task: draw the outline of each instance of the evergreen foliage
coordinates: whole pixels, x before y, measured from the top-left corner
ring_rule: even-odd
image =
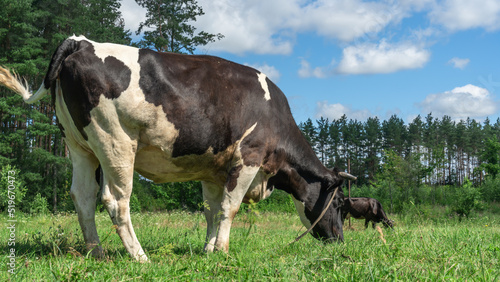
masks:
[[[150,48],[163,52],[167,51],[177,53],[186,53],[193,54],[197,46],[202,46],[223,38],[223,34],[211,34],[204,31],[196,32],[196,28],[188,23],[195,21],[199,16],[204,15],[202,7],[197,5],[197,2],[193,0],[135,0],[139,5],[147,9],[146,20],[140,23],[139,28],[136,34],[144,33],[143,38],[137,46]]]

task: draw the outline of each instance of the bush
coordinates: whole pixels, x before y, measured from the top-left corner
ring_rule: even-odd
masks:
[[[496,178],[488,178],[480,188],[481,193],[483,197],[483,200],[489,202],[500,202],[500,178],[498,177]]]
[[[40,193],[37,193],[37,194],[32,202],[28,204],[28,209],[30,214],[48,214],[49,210],[47,201],[45,197],[42,197]]]
[[[473,186],[472,182],[466,179],[461,189],[457,191],[456,199],[452,206],[452,210],[460,216],[468,217],[472,211],[480,208],[482,203],[481,202],[481,193],[479,189]]]
[[[16,168],[9,165],[1,167],[0,178],[0,210],[6,210],[9,205],[14,206],[16,211],[20,210],[21,205],[22,201],[25,196],[27,190],[19,174],[20,170]],[[14,205],[8,202],[10,201],[14,201]]]
[[[296,209],[291,196],[287,193],[281,190],[275,189],[272,194],[268,198],[258,202],[257,205],[257,209],[261,211],[283,212],[290,213],[295,213]],[[242,209],[246,209],[246,205],[242,203]]]

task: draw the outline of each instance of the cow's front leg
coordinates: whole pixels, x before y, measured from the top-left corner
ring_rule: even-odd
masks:
[[[229,238],[231,225],[244,197],[248,190],[252,182],[259,170],[259,166],[248,166],[240,165],[232,168],[224,187],[222,198],[221,211],[218,232],[215,246],[217,250],[221,250],[227,252],[229,248]]]
[[[220,212],[221,212],[222,193],[224,189],[222,185],[217,185],[212,183],[206,182],[202,182],[203,193],[204,207],[204,213],[206,218],[207,224],[207,232],[205,244],[204,249],[207,252],[213,252],[215,246],[219,221]]]

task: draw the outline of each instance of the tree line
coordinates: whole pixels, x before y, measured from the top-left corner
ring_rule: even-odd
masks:
[[[349,159],[351,173],[359,177],[357,194],[378,196],[382,201],[388,199],[407,203],[413,199],[423,199],[422,191],[434,191],[434,202],[439,203],[438,192],[448,185],[460,186],[468,179],[478,185],[499,172],[499,153],[500,120],[492,124],[488,119],[480,123],[472,119],[456,122],[449,117],[435,118],[430,114],[423,119],[419,116],[408,124],[395,115],[383,121],[375,117],[362,121],[349,119],[345,116],[337,120],[318,119],[314,122],[310,119],[298,125],[324,164],[346,170]],[[139,42],[131,42],[131,31],[125,29],[124,21],[119,11],[120,0],[0,0],[0,64],[15,70],[30,83],[31,89],[37,89],[42,82],[52,54],[62,41],[73,34],[82,35],[95,41],[108,42],[151,48],[156,50],[186,53],[194,53],[195,47],[222,38],[222,34],[210,34],[202,31],[198,32],[188,24],[204,13],[194,0],[135,0],[147,10],[147,20],[140,24],[139,32],[144,31],[144,36]],[[73,211],[74,207],[69,194],[72,173],[71,162],[58,126],[50,96],[44,97],[38,104],[26,105],[21,98],[4,88],[0,88],[0,149],[1,187],[7,187],[7,171],[16,171],[19,207],[26,212],[53,211]],[[200,209],[201,187],[199,182],[159,184],[153,184],[136,174],[131,202],[133,210],[158,210],[179,208]],[[0,192],[0,210],[5,210],[8,198],[4,188]],[[491,188],[490,198],[495,199],[499,185],[482,186]],[[275,200],[291,207],[288,199],[279,193]],[[386,187],[377,190],[372,187]]]
[[[478,184],[485,180],[485,175],[497,176],[498,170],[498,144],[500,136],[500,118],[493,125],[487,117],[482,123],[472,119],[454,121],[449,115],[441,118],[433,117],[431,113],[424,118],[419,115],[407,125],[400,117],[393,115],[387,120],[382,121],[375,117],[371,117],[364,121],[349,119],[344,115],[339,119],[331,120],[320,118],[314,122],[310,119],[300,123],[299,127],[323,163],[328,166],[347,170],[349,159],[351,173],[358,176],[358,184],[366,184],[375,181],[376,176],[383,168],[386,160],[390,153],[400,157],[407,161],[413,161],[419,168],[419,182],[430,185],[462,185],[466,178]]]
[[[497,176],[500,171],[500,118],[493,124],[487,117],[482,123],[470,118],[454,122],[450,116],[434,117],[431,113],[423,118],[419,115],[407,124],[399,117],[395,115],[386,120],[380,120],[376,117],[371,117],[364,121],[349,119],[344,115],[339,119],[331,120],[320,118],[314,122],[310,119],[300,123],[299,127],[323,163],[328,166],[348,170],[358,178],[353,189],[353,196],[377,197],[384,205],[390,205],[390,211],[402,211],[409,203],[422,204],[461,205],[457,199],[462,199],[468,207],[479,206],[480,201],[487,202],[500,201],[500,182]],[[463,208],[455,207],[457,211]]]

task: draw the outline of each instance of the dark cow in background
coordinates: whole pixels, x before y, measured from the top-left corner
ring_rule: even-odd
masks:
[[[367,228],[370,221],[372,221],[372,226],[374,229],[376,223],[382,222],[385,227],[389,227],[393,228],[393,221],[388,219],[384,211],[383,211],[381,203],[377,200],[372,198],[364,197],[355,197],[347,198],[347,196],[344,200],[344,205],[342,208],[342,216],[344,220],[352,217],[358,219],[365,219],[365,228]]]
[[[242,201],[258,201],[269,196],[273,188],[281,189],[291,194],[303,223],[309,228],[325,209],[325,214],[312,230],[313,237],[327,241],[343,240],[342,220],[340,209],[344,200],[341,184],[345,175],[322,165],[295,123],[285,96],[264,74],[252,68],[215,57],[162,53],[120,45],[94,42],[83,37],[72,36],[64,41],[54,53],[43,83],[34,95],[22,81],[5,68],[0,68],[0,83],[20,94],[27,103],[34,103],[50,92],[73,164],[73,179],[70,193],[75,205],[87,247],[96,257],[103,254],[95,223],[96,198],[99,188],[95,175],[96,168],[101,165],[103,173],[102,200],[127,251],[137,260],[146,261],[146,256],[135,234],[130,217],[129,206],[134,170],[156,182],[168,182],[198,180],[202,181],[207,227],[205,250],[210,252],[216,250],[228,251],[231,224]],[[326,205],[334,194],[332,205]]]

